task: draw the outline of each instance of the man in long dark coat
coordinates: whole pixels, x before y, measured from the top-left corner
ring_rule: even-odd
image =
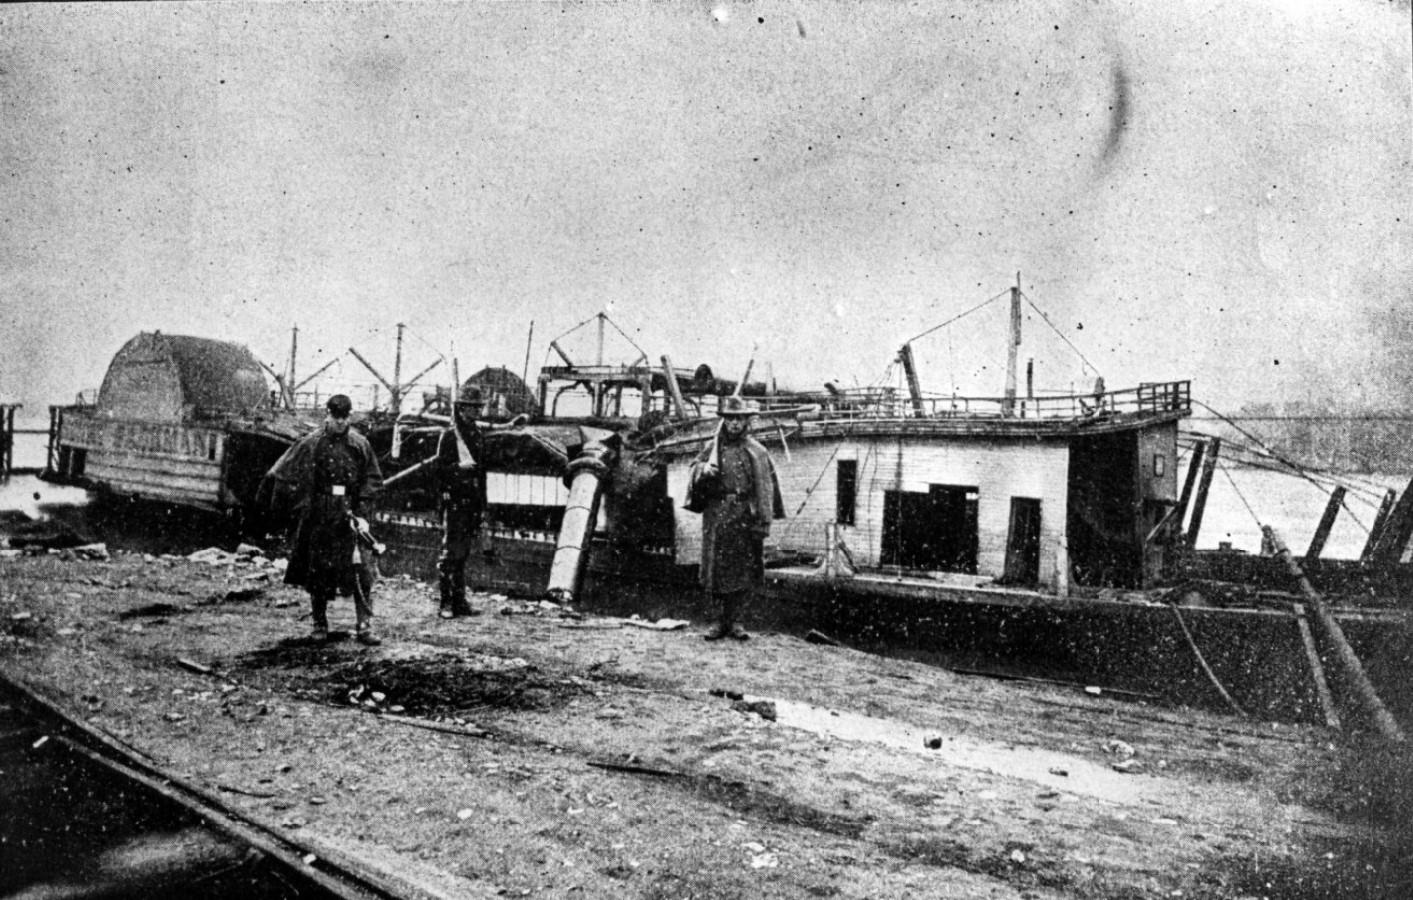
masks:
[[[480,408],[480,394],[468,388],[454,405],[452,424],[440,436],[433,469],[439,489],[443,528],[442,546],[437,565],[440,601],[439,614],[442,618],[477,615],[477,611],[467,601],[465,566],[469,555],[479,537],[486,500],[486,487],[482,461],[481,434],[476,422],[476,414]]]
[[[719,611],[718,623],[704,637],[708,640],[749,638],[737,620],[752,591],[763,582],[763,546],[773,519],[785,517],[777,474],[767,449],[748,435],[750,423],[757,410],[753,403],[734,395],[722,399],[719,413],[721,420],[717,437],[691,465],[689,495],[704,503],[702,530],[703,544],[700,571],[701,583]]]
[[[274,465],[268,475],[292,496],[299,519],[284,582],[305,587],[311,598],[314,640],[328,639],[327,606],[339,594],[354,596],[357,640],[370,646],[381,642],[371,631],[373,566],[356,539],[352,518],[361,516],[382,483],[381,469],[366,437],[348,427],[353,404],[342,394],[331,397],[325,406],[328,414],[322,427],[296,442]]]

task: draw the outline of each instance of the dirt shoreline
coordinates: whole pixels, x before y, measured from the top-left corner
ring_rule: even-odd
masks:
[[[478,594],[479,617],[446,623],[434,617],[430,587],[407,578],[386,579],[376,590],[382,647],[307,643],[304,600],[265,559],[212,554],[207,562],[122,552],[97,561],[66,553],[0,558],[0,667],[64,702],[77,715],[224,797],[236,808],[384,869],[429,892],[446,896],[970,898],[1413,897],[1407,827],[1407,756],[1321,730],[1159,708],[1042,685],[996,681],[769,633],[740,645],[702,642],[699,628],[653,630],[602,617],[566,618],[553,606]],[[333,627],[351,627],[351,607],[339,602]]]

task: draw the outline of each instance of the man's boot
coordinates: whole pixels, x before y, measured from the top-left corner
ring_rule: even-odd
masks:
[[[453,587],[451,576],[443,572],[439,577],[439,586],[440,602],[438,614],[442,619],[450,619],[456,614],[454,610]]]
[[[466,587],[464,570],[459,570],[451,576],[451,611],[453,616],[462,617],[469,617],[479,614],[468,603],[466,597]]]
[[[723,598],[723,626],[726,632],[726,636],[739,641],[749,640],[749,634],[743,627],[738,624],[737,619],[744,604],[745,592],[734,592]]]
[[[724,638],[734,636],[736,608],[739,595],[735,592],[716,595],[716,599],[720,609],[719,622],[703,636],[704,640],[713,641],[720,640]]]
[[[370,622],[365,621],[357,622],[356,629],[355,639],[358,643],[368,646],[376,646],[382,644],[381,640],[374,635],[372,631]]]
[[[327,611],[328,597],[310,593],[313,626],[311,637],[313,641],[322,643],[327,642],[329,637],[327,617]]]

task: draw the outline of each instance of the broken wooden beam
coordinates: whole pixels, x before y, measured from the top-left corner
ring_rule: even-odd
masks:
[[[1189,462],[1182,490],[1177,504],[1176,519],[1179,530],[1186,516],[1198,475],[1201,470],[1206,446],[1205,442],[1198,442],[1194,446],[1190,456]]]
[[[1307,600],[1308,607],[1313,613],[1342,668],[1342,672],[1375,728],[1390,741],[1403,742],[1405,738],[1403,731],[1381,700],[1369,679],[1357,655],[1349,644],[1338,623],[1325,605],[1322,595],[1313,587],[1288,549],[1270,526],[1262,526],[1262,530],[1275,549],[1278,557],[1283,558],[1290,574],[1295,578]]]
[[[1371,560],[1386,528],[1397,498],[1397,492],[1389,488],[1385,494],[1371,528],[1365,545],[1360,556],[1361,561],[1367,561]]]
[[[1209,443],[1209,452],[1203,461],[1200,479],[1194,499],[1186,542],[1189,549],[1195,548],[1203,519],[1209,491],[1221,447],[1221,439],[1213,436]]]
[[[1341,728],[1341,721],[1330,690],[1322,662],[1306,617],[1305,607],[1299,603],[1293,603],[1292,607],[1295,613],[1297,625],[1308,662],[1310,665],[1312,680],[1328,727],[1338,730]]]
[[[1336,486],[1331,493],[1324,512],[1304,557],[1307,562],[1318,559],[1324,547],[1344,500],[1346,489],[1342,486]]]

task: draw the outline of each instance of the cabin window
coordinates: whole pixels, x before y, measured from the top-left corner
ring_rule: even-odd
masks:
[[[1166,466],[1166,462],[1165,455],[1160,453],[1155,453],[1153,457],[1153,473],[1155,477],[1160,477],[1165,474]]]
[[[837,464],[836,503],[836,522],[841,525],[854,525],[857,500],[857,460],[839,460]]]
[[[215,461],[217,456],[218,446],[218,441],[215,435],[208,436],[207,453],[207,459],[210,461]]]

